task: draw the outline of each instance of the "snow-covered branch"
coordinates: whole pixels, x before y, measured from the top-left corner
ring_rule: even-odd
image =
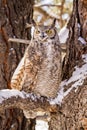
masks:
[[[13,90],[6,89],[4,90],[0,90],[0,111],[2,111],[9,108],[17,108],[22,109],[27,119],[28,118],[35,118],[37,116],[44,116],[44,114],[48,114],[49,113],[48,110],[50,109],[50,105],[48,101],[46,99],[42,98],[39,99],[39,98],[32,94],[33,93],[28,94],[23,91]]]
[[[81,86],[85,87],[84,84],[87,80],[87,54],[83,54],[85,55],[82,55],[82,59],[83,59],[82,63],[79,64],[82,66],[76,66],[74,71],[73,72],[71,77],[67,80],[61,82],[60,87],[60,91],[58,92],[58,96],[54,99],[50,99],[48,100],[47,98],[41,97],[40,98],[35,95],[31,93],[25,93],[24,91],[20,91],[12,89],[12,90],[7,89],[3,90],[0,90],[0,111],[2,111],[9,108],[17,108],[22,109],[26,118],[31,118],[42,117],[47,116],[47,118],[50,117],[50,113],[54,112],[58,112],[58,106],[61,105],[61,106],[64,105],[64,102],[63,102],[68,95],[70,95],[71,92],[76,93],[77,93],[80,87]],[[65,90],[66,88],[66,92]]]

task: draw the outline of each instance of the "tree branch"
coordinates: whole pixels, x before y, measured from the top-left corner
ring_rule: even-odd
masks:
[[[37,11],[41,13],[46,17],[48,17],[52,19],[56,18],[59,22],[60,21],[60,17],[54,14],[48,12],[43,9],[44,8],[34,6],[34,10]]]
[[[41,7],[46,6],[51,7],[49,6],[61,8],[61,4],[37,4],[33,6],[39,8],[37,7]]]
[[[8,42],[12,42],[21,43],[29,44],[30,40],[21,39],[15,38],[10,38],[9,37]]]
[[[27,44],[27,46],[30,42],[30,40],[21,39],[15,38],[10,38],[9,37],[8,42],[20,43]],[[63,52],[66,52],[66,44],[61,44],[61,48]]]
[[[4,90],[0,90],[0,111],[2,111],[9,108],[17,108],[22,109],[27,119],[28,118],[35,118],[39,116],[49,115],[51,111],[51,108],[53,108],[51,104],[50,106],[50,104],[46,99],[46,98],[41,97],[39,98],[32,94],[33,93],[28,94],[23,91],[13,90],[15,89],[9,90],[10,89],[6,89]]]

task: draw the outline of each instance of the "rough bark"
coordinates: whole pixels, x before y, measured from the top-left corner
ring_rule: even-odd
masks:
[[[66,44],[67,44],[67,53],[64,64],[63,69],[63,79],[67,79],[71,77],[75,66],[82,66],[83,63],[82,58],[82,54],[87,54],[87,38],[86,40],[87,34],[87,29],[86,25],[87,17],[87,1],[85,0],[74,0],[73,5],[73,11],[70,20],[68,24],[69,32],[69,37]],[[57,115],[52,115],[52,117],[50,127],[51,125],[50,130],[86,130],[87,128],[87,76],[86,78],[83,85],[77,89],[76,93],[74,88],[66,97],[63,101],[61,106],[60,110],[59,110]],[[85,38],[83,39],[85,40],[84,44],[79,41],[79,37]],[[65,88],[64,92],[65,91],[72,86],[70,85],[69,85]]]
[[[8,111],[1,111],[0,126],[1,126],[0,130],[8,130],[6,129],[13,130],[22,130],[20,129],[27,130],[31,130],[35,129],[30,127],[34,124],[34,120],[31,120],[31,123],[24,118],[22,111],[17,110],[19,109],[13,111],[13,107],[21,108],[23,110],[25,109],[31,112],[32,108],[36,114],[35,109],[41,108],[45,111],[47,111],[51,113],[51,121],[49,122],[50,128],[50,130],[86,130],[87,128],[87,78],[86,78],[83,85],[79,87],[77,91],[76,92],[73,88],[72,90],[64,99],[61,105],[62,106],[56,106],[52,107],[46,99],[41,100],[37,99],[36,102],[31,100],[31,98],[23,99],[19,97],[18,98],[12,97],[13,100],[9,99],[5,100],[0,106],[0,110],[5,109],[10,107],[11,109]],[[0,59],[0,76],[1,74],[0,81],[0,89],[10,88],[9,84],[11,76],[19,61],[23,54],[25,47],[24,45],[16,44],[8,44],[7,39],[8,39],[6,33],[10,37],[15,36],[19,38],[29,39],[28,34],[30,32],[26,32],[24,26],[26,22],[30,22],[30,19],[32,19],[32,1],[15,1],[17,0],[12,1],[8,1],[4,0],[5,1],[0,1],[0,8],[1,16],[0,14],[1,19],[0,40],[0,55],[1,55],[3,59]],[[72,74],[76,65],[81,66],[82,66],[83,63],[82,58],[82,54],[87,53],[87,43],[83,45],[78,39],[80,35],[82,37],[87,41],[86,36],[87,32],[86,31],[86,20],[87,4],[86,0],[74,0],[74,6],[71,18],[68,25],[69,31],[70,31],[68,40],[67,41],[67,54],[65,60],[63,71],[64,71],[63,79],[69,78]],[[66,86],[64,91],[65,91],[72,86],[69,84],[70,85]],[[28,2],[30,4],[27,6]],[[9,55],[9,50],[10,48],[10,53]],[[77,26],[80,25],[80,27]],[[13,128],[11,127],[14,126]]]
[[[63,102],[61,107],[59,111],[58,109],[58,113],[55,115],[54,113],[52,116],[50,124],[50,130],[86,130],[87,128],[87,90],[86,92],[87,88],[87,85],[84,85],[80,87],[76,93],[74,90],[67,95]]]
[[[21,0],[0,0],[0,58],[0,89],[3,89],[10,88],[10,83],[11,77],[20,60],[23,55],[24,51],[26,47],[26,45],[22,44],[8,43],[8,38],[11,37],[21,38],[30,39],[30,29],[26,30],[25,28],[25,24],[31,22],[33,13],[33,0],[25,0],[27,1]],[[2,119],[2,116],[0,119],[0,126],[2,126],[0,129],[0,130],[4,129],[5,130],[9,129],[10,130],[16,129],[15,130],[19,129],[20,130],[23,128],[23,130],[28,130],[29,128],[29,123],[27,123],[27,121],[24,117],[22,111],[16,110],[10,109],[12,110],[7,110],[3,113],[5,118]],[[11,126],[13,125],[14,127],[12,128]]]
[[[70,20],[68,24],[69,32],[69,37],[66,43],[67,45],[67,55],[65,60],[65,64],[63,70],[64,68],[64,73],[63,78],[69,78],[71,75],[75,65],[78,65],[82,58],[82,54],[87,52],[86,49],[87,51],[87,43],[85,44],[82,44],[81,41],[78,40],[80,36],[81,37],[84,38],[86,41],[87,42],[86,37],[87,30],[86,29],[86,22],[87,18],[84,19],[84,13],[85,15],[87,14],[87,10],[86,5],[87,7],[87,2],[84,0],[74,0],[73,5],[73,10]]]
[[[29,93],[25,93],[24,91],[19,92],[21,91],[15,90],[5,89],[4,91],[0,91],[0,111],[2,111],[9,108],[18,108],[27,112],[33,112],[32,113],[32,114],[30,113],[30,117],[27,115],[26,118],[33,118],[32,119],[36,118],[37,115],[34,115],[37,113],[35,112],[42,111],[42,114],[44,110],[46,114],[47,111],[48,112],[52,112],[52,110],[50,109],[55,108],[54,111],[55,111],[57,107],[54,105],[50,105],[49,101],[47,101],[47,99],[42,97],[40,98],[36,96],[31,93],[27,94]],[[8,96],[6,97],[5,93],[7,93]]]

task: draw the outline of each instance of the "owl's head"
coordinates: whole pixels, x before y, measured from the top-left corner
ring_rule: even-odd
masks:
[[[46,26],[39,24],[41,25],[37,25],[33,20],[33,25],[32,23],[33,27],[33,39],[37,39],[35,40],[39,41],[37,40],[42,41],[47,41],[48,39],[52,39],[50,40],[54,39],[57,34],[57,31],[55,25],[56,19],[54,19],[51,25]]]

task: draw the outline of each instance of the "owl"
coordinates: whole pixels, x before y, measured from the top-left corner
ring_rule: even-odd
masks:
[[[62,65],[61,60],[61,51],[60,44],[56,27],[55,26],[56,19],[51,24],[47,26],[43,25],[38,25],[34,22],[33,27],[34,25],[34,32],[33,37],[30,42],[26,50],[25,51],[24,55],[18,66],[13,75],[11,81],[11,88],[14,89],[22,90],[28,93],[32,93],[38,96],[42,96],[48,98],[55,98],[59,89],[59,85],[61,81],[61,69]]]

